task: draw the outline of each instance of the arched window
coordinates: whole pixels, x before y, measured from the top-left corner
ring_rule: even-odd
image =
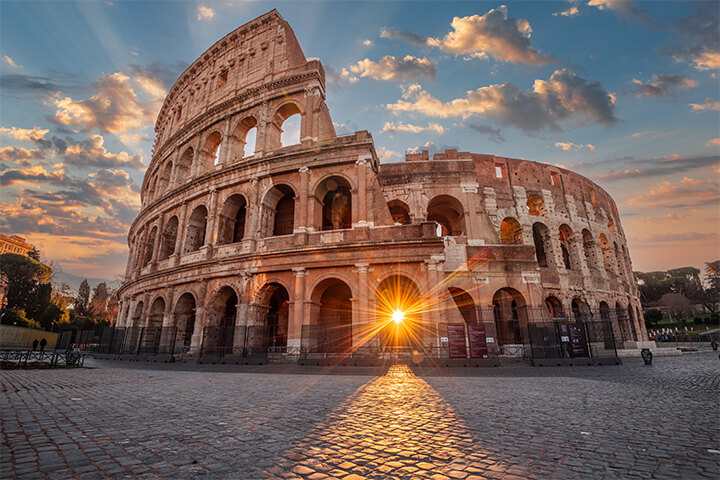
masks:
[[[571,306],[573,314],[574,320],[577,322],[590,321],[592,316],[588,305],[585,301],[575,298],[577,299],[573,299]],[[602,308],[601,310],[601,316],[602,314]]]
[[[559,239],[561,247],[561,251],[563,259],[563,263],[566,269],[576,269],[577,267],[573,245],[574,241],[574,235],[569,226],[564,224],[559,227]]]
[[[349,183],[342,177],[333,176],[323,181],[316,192],[316,196],[323,199],[322,210],[322,230],[348,229],[352,227],[352,197]]]
[[[545,299],[545,304],[551,319],[555,321],[565,320],[564,310],[561,303],[555,296],[550,296]]]
[[[395,225],[405,225],[411,223],[408,206],[403,202],[399,200],[391,200],[388,205],[393,221]]]
[[[533,237],[538,265],[541,267],[545,267],[554,266],[554,260],[552,254],[551,242],[549,229],[543,224],[539,222],[533,223]]]
[[[246,203],[245,199],[242,195],[236,194],[230,197],[225,203],[219,216],[218,237],[218,244],[227,244],[240,242],[244,238],[246,214]]]
[[[154,226],[151,231],[147,239],[145,246],[145,250],[143,262],[143,267],[149,264],[152,259],[155,240],[157,233],[157,226]]]
[[[192,147],[188,147],[185,151],[178,162],[176,170],[175,180],[175,184],[178,185],[182,184],[185,180],[189,179],[191,172],[191,167],[192,165],[194,152]]]
[[[464,290],[454,287],[449,287],[448,290],[465,322],[467,325],[478,324],[478,319],[477,312],[475,304],[471,296]]]
[[[527,198],[527,206],[529,211],[529,215],[536,216],[545,216],[545,205],[542,196],[535,194],[530,194]]]
[[[294,200],[295,192],[288,186],[280,183],[269,190],[262,203],[262,218],[261,230],[263,237],[286,235],[292,234],[294,229]]]
[[[197,172],[200,174],[212,170],[214,166],[219,164],[220,159],[219,157],[222,140],[222,135],[216,131],[209,135],[201,152],[201,165],[202,169]]]
[[[184,253],[187,253],[199,250],[205,243],[206,226],[207,216],[207,210],[205,206],[201,205],[194,209],[190,217],[187,228]]]
[[[158,188],[158,197],[164,193],[164,192],[170,188],[170,183],[173,164],[170,160],[165,166],[162,170],[159,178],[158,185],[157,190]]]
[[[290,102],[281,106],[276,112],[271,123],[268,127],[266,143],[269,151],[279,148],[295,144],[300,143],[300,132],[302,120],[302,113],[298,105],[292,102]]]
[[[165,308],[165,303],[164,298],[158,297],[153,303],[149,312],[147,322],[147,327],[163,327],[164,312]]]
[[[174,310],[174,325],[177,329],[177,334],[176,345],[190,348],[195,325],[196,302],[192,294],[188,293],[184,293],[179,299]]]
[[[499,346],[523,343],[521,329],[527,328],[527,320],[526,303],[523,296],[516,290],[509,288],[504,288],[497,291],[494,295],[492,300],[494,312],[497,335],[497,341]]]
[[[616,235],[616,230],[614,222],[612,218],[613,217],[609,217],[608,224],[608,228],[611,235]]]
[[[501,224],[501,243],[505,245],[522,245],[523,243],[522,227],[516,219],[511,217],[506,217]]]
[[[595,243],[589,230],[583,229],[582,233],[583,241],[583,247],[584,253],[588,267],[592,269],[598,268],[598,261],[596,257],[596,250]]]
[[[239,159],[253,156],[256,149],[257,127],[257,120],[253,117],[247,117],[240,122],[237,126],[234,133],[235,141],[239,144],[237,148],[241,153],[241,155],[235,155],[235,159]]]
[[[315,288],[312,294],[313,304],[320,307],[312,309],[316,319],[315,324],[319,325],[319,341],[323,346],[324,352],[337,353],[350,352],[352,347],[352,297],[350,288],[346,283],[338,279],[331,278],[321,282]]]
[[[224,356],[234,353],[235,328],[236,324],[238,297],[233,288],[224,285],[218,292],[210,304],[206,315],[207,321],[204,331],[202,342],[202,348],[203,354]]]
[[[159,260],[164,260],[170,257],[174,253],[178,230],[178,217],[173,215],[167,223],[162,236],[159,256]]]
[[[620,251],[618,244],[615,242],[613,243],[614,249],[615,257],[617,268],[617,274],[621,277],[625,275],[625,268],[624,259]]]
[[[300,142],[301,114],[297,113],[288,117],[282,124],[281,143],[283,147],[301,143]]]
[[[436,222],[439,226],[439,236],[457,236],[465,234],[466,229],[465,225],[464,210],[461,203],[454,197],[447,195],[440,195],[435,197],[428,203],[427,216],[427,220]]]
[[[613,249],[605,235],[601,233],[599,236],[605,269],[609,272],[615,272],[613,262]]]

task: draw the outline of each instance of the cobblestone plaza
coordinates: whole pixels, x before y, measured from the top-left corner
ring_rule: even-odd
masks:
[[[161,478],[242,479],[281,478],[326,479],[392,478],[471,479],[489,478],[522,479],[718,478],[720,471],[718,401],[720,386],[717,353],[657,358],[649,368],[638,359],[627,359],[622,367],[581,367],[418,370],[399,364],[386,369],[345,368],[323,369],[274,365],[259,367],[168,365],[89,361],[93,369],[2,371],[2,478],[40,479]]]

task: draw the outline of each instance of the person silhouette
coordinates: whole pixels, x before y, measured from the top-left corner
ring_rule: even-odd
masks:
[[[32,344],[32,350],[36,352],[39,342],[37,339],[35,339]]]
[[[43,337],[39,344],[40,346],[40,351],[43,352],[45,347],[47,344],[47,340],[44,338]]]

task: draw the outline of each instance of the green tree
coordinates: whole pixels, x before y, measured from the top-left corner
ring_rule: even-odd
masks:
[[[661,321],[663,316],[662,312],[656,309],[650,309],[644,312],[644,317],[645,323],[647,328],[653,328]]]
[[[6,298],[8,309],[16,308],[26,310],[36,300],[38,285],[41,284],[49,283],[52,272],[50,268],[35,260],[26,256],[9,253],[0,255],[0,272],[5,275],[8,281],[8,286]]]
[[[32,328],[39,328],[39,324],[33,320],[28,319],[24,310],[15,308],[5,308],[0,313],[0,323],[19,327]]]
[[[34,260],[38,262],[40,262],[40,253],[34,246],[33,249],[28,252],[27,256]]]

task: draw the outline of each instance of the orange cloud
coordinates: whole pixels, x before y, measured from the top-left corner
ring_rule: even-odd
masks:
[[[664,181],[656,185],[650,190],[644,193],[639,193],[627,201],[627,205],[673,208],[681,208],[707,204],[711,204],[720,200],[720,185],[714,180],[700,181],[685,176],[678,184],[668,181]]]
[[[26,129],[20,128],[14,127],[8,128],[4,127],[0,127],[0,133],[4,133],[17,140],[25,141],[30,140],[34,141],[42,139],[49,131],[48,129],[42,129],[39,127],[35,127],[31,129]]]
[[[418,58],[408,55],[401,59],[388,55],[375,62],[367,58],[341,71],[340,78],[348,81],[354,83],[358,81],[358,77],[368,77],[377,80],[404,81],[419,78],[417,77],[424,76],[430,79],[434,79],[437,72],[437,67],[426,58]]]

